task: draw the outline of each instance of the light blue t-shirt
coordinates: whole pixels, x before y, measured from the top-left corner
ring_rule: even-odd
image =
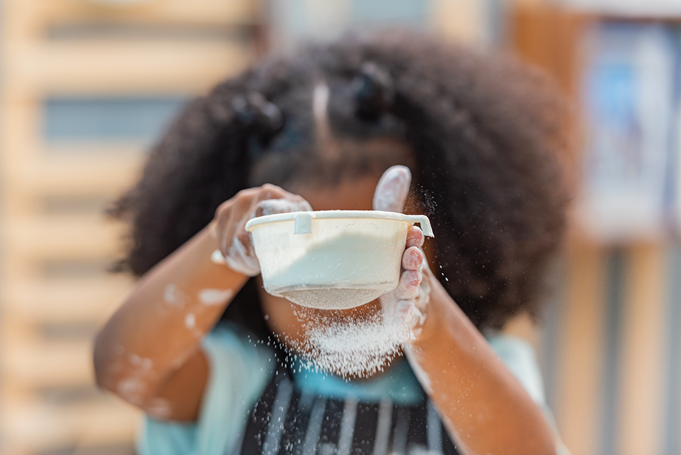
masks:
[[[272,350],[266,346],[254,342],[248,334],[233,324],[224,323],[217,326],[204,340],[203,347],[211,366],[210,373],[197,422],[187,424],[162,421],[145,416],[137,446],[139,455],[221,455],[227,453],[227,449],[234,446],[239,432],[245,424],[253,406],[257,401],[274,373],[276,365]],[[387,398],[394,403],[403,405],[416,404],[422,400],[424,392],[407,361],[402,359],[396,362],[382,374],[369,379],[347,381],[339,377],[310,369],[294,367],[292,372],[294,385],[300,390],[342,400],[351,394],[361,401],[378,402]],[[495,334],[487,337],[491,346],[510,370],[520,381],[534,401],[546,409],[541,377],[532,347],[521,339],[501,334]],[[560,455],[569,454],[558,441]]]

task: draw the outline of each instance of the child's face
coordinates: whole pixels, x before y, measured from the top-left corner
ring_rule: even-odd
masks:
[[[270,329],[289,345],[305,345],[306,337],[305,324],[323,324],[322,319],[330,323],[348,321],[355,321],[379,313],[381,309],[378,299],[369,303],[349,310],[328,311],[309,308],[303,308],[285,299],[270,295],[259,285],[260,296],[264,311],[267,317]],[[372,176],[345,182],[338,186],[331,188],[307,187],[303,185],[285,189],[291,192],[298,194],[307,200],[315,211],[322,210],[371,210],[374,190],[378,182],[380,176]]]

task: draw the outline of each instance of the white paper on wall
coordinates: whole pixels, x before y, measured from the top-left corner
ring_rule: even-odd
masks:
[[[583,101],[587,131],[587,141],[584,156],[584,184],[578,211],[581,224],[592,236],[604,241],[631,240],[658,236],[664,231],[665,197],[668,158],[672,150],[672,138],[674,94],[674,49],[670,34],[661,26],[612,23],[595,27],[585,41],[586,62],[583,78]]]
[[[658,16],[677,16],[681,15],[681,1],[677,0],[558,0],[558,2],[571,7],[601,13],[606,13],[618,15],[641,16],[653,17]]]

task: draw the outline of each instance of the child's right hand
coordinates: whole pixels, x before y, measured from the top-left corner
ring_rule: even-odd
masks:
[[[408,231],[398,286],[393,290],[380,296],[379,299],[385,311],[395,311],[406,323],[416,336],[420,335],[426,316],[427,305],[429,301],[431,288],[430,284],[431,274],[422,248],[424,241],[424,235],[418,227],[411,226]],[[374,210],[390,211],[401,213],[405,205],[411,182],[411,172],[407,167],[398,165],[390,168],[383,174],[375,190],[373,201]]]
[[[310,204],[300,196],[290,193],[275,185],[266,184],[260,187],[243,190],[230,199],[219,206],[214,216],[212,234],[217,239],[219,247],[212,256],[214,262],[224,263],[233,270],[248,276],[257,276],[260,272],[259,262],[255,254],[251,239],[251,234],[245,230],[245,225],[250,219],[264,215],[300,211],[312,211]]]

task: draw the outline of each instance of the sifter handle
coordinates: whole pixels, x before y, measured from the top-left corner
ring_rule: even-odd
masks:
[[[413,223],[411,224],[419,223],[424,235],[430,237],[434,237],[434,236],[430,222],[427,216],[423,215],[404,215],[404,220]]]

